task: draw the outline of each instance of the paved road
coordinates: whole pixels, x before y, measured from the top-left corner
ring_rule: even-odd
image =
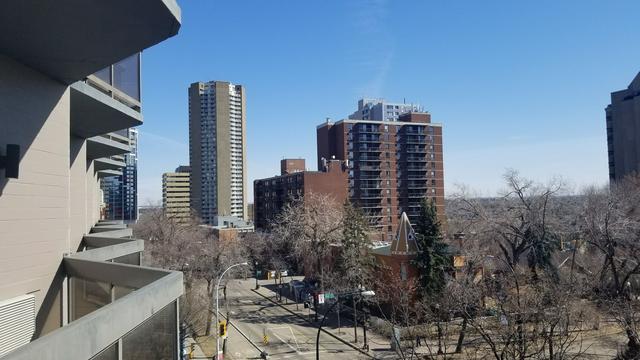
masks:
[[[270,359],[314,359],[317,329],[307,322],[292,314],[252,291],[255,285],[255,280],[231,280],[228,285],[228,302],[231,321],[252,341],[268,353]],[[366,359],[367,357],[347,345],[324,333],[320,335],[320,359]],[[234,327],[229,327],[226,358],[237,359],[259,359],[259,352]],[[268,337],[268,344],[263,344],[263,336],[265,332]],[[221,312],[226,308],[221,304]]]

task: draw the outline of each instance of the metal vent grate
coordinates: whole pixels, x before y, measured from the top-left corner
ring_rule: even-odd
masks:
[[[0,357],[15,349],[30,342],[35,330],[35,295],[25,295],[10,299],[0,302]]]

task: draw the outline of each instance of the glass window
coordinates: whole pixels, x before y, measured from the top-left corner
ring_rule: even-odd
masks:
[[[177,324],[176,305],[175,302],[168,305],[129,333],[124,336],[122,342],[122,360],[150,359],[165,360],[171,360],[175,359],[177,352]]]
[[[118,360],[118,357],[117,342],[112,344],[106,348],[101,352],[90,359],[91,360]]]
[[[99,72],[94,73],[94,75],[103,81],[109,84],[111,84],[111,66],[108,67],[103,69],[98,71]]]
[[[137,53],[113,65],[113,75],[114,81],[113,86],[128,95],[137,100],[140,100],[140,89],[139,76],[140,54]]]
[[[111,285],[107,283],[98,282],[91,280],[87,280],[75,277],[71,278],[72,303],[70,307],[70,321],[76,320],[85,315],[97,310],[111,302]]]

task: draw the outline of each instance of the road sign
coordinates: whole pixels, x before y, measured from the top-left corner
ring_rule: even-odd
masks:
[[[335,294],[331,293],[325,293],[324,295],[325,299],[335,299]]]
[[[324,304],[325,300],[325,294],[323,293],[319,293],[318,296],[318,304]]]

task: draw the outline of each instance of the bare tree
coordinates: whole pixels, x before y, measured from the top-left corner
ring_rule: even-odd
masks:
[[[640,341],[638,329],[638,304],[631,289],[638,284],[640,269],[640,177],[629,177],[619,183],[612,185],[610,189],[587,189],[586,194],[587,199],[584,208],[581,222],[584,239],[595,251],[589,252],[600,265],[600,269],[595,273],[597,286],[595,296],[611,313],[625,331],[627,338],[627,343],[625,351],[619,355],[621,359],[635,359],[640,358]]]
[[[134,236],[147,240],[144,261],[148,264],[164,268],[183,272],[185,283],[185,293],[181,302],[181,317],[195,334],[199,334],[203,329],[208,336],[211,328],[211,319],[214,314],[213,292],[217,278],[226,267],[237,262],[245,261],[244,249],[235,241],[221,241],[217,239],[209,228],[201,225],[199,219],[178,220],[165,214],[162,210],[158,209],[147,214],[140,219],[134,228]]]
[[[332,264],[330,254],[333,245],[341,244],[342,238],[343,212],[341,207],[332,196],[312,193],[304,198],[292,200],[283,210],[276,219],[276,223],[272,230],[272,234],[277,239],[293,246],[294,252],[307,271],[318,279],[322,288],[326,285],[325,273],[331,269]]]
[[[455,234],[465,234],[454,241],[461,254],[484,268],[484,279],[478,283],[475,273],[466,274],[449,285],[450,291],[458,294],[450,297],[458,300],[457,307],[463,318],[463,324],[467,323],[480,338],[486,347],[486,351],[496,359],[520,359],[531,358],[564,359],[582,355],[581,337],[569,330],[581,328],[586,314],[575,312],[573,306],[581,293],[571,286],[571,280],[558,271],[556,258],[562,246],[562,239],[575,231],[575,207],[568,211],[564,202],[559,201],[564,186],[558,180],[544,186],[522,177],[511,169],[505,175],[507,189],[502,197],[491,199],[475,199],[459,195],[453,202],[455,207],[449,212],[455,214],[450,224],[456,228]],[[462,330],[456,351],[460,350],[464,335]],[[466,248],[469,239],[473,240],[470,253]],[[481,242],[486,246],[476,246]]]

